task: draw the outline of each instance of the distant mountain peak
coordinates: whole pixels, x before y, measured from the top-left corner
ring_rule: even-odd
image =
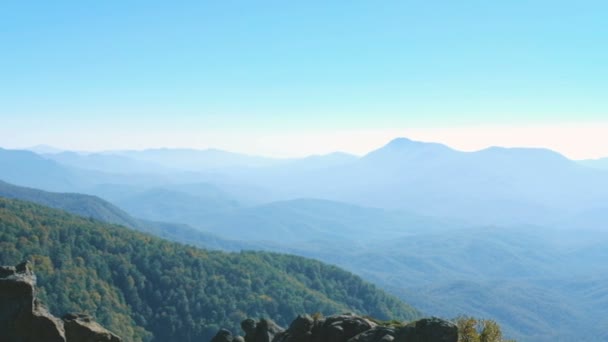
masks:
[[[399,137],[392,139],[389,143],[384,146],[386,147],[394,147],[410,145],[415,144],[420,142],[404,137]]]
[[[400,137],[392,140],[387,144],[382,147],[367,154],[364,158],[388,158],[410,156],[419,156],[423,155],[427,156],[435,156],[456,151],[445,145],[438,143],[424,142],[412,140],[404,137]]]
[[[428,142],[419,141],[410,139],[405,137],[399,137],[392,140],[382,148],[403,148],[422,147],[426,147],[430,146],[439,147],[446,149],[452,149],[447,146],[440,143]]]

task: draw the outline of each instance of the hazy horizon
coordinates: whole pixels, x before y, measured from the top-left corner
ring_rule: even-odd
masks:
[[[89,149],[44,142],[18,146],[7,144],[0,147],[8,149],[33,150],[40,149],[44,153],[54,153],[54,150],[87,153],[111,152],[132,150],[136,151],[156,149],[173,149],[218,150],[227,152],[272,158],[299,158],[337,153],[344,153],[356,156],[362,156],[387,144],[394,139],[403,138],[426,143],[440,143],[460,152],[477,152],[491,147],[514,148],[537,148],[551,150],[573,160],[601,159],[608,157],[608,144],[596,143],[602,139],[608,139],[604,137],[604,132],[608,132],[608,125],[586,125],[560,126],[559,125],[537,127],[488,127],[424,129],[408,129],[409,134],[401,134],[397,131],[384,131],[336,132],[323,135],[313,135],[318,146],[306,146],[301,142],[311,141],[300,134],[301,141],[287,136],[275,138],[291,139],[291,143],[302,144],[294,151],[283,153],[253,149],[232,144],[227,148],[211,145],[182,145],[169,142],[164,145],[148,145],[138,144],[124,147],[110,144]],[[586,139],[582,142],[564,141],[561,137],[578,128],[586,131],[575,135]],[[540,131],[549,132],[553,141],[538,133]],[[318,142],[327,142],[326,146],[320,147]],[[344,142],[342,144],[330,144],[334,141]],[[518,139],[508,139],[514,136]]]
[[[608,48],[602,43],[608,31],[603,14],[608,8],[604,2],[580,3],[558,6],[549,1],[463,4],[451,2],[433,3],[416,1],[396,2],[380,6],[370,3],[345,4],[319,2],[254,4],[250,3],[126,4],[109,2],[85,4],[58,1],[6,4],[0,16],[0,43],[7,47],[0,57],[0,146],[17,149],[45,143],[72,150],[138,149],[156,147],[216,148],[236,152],[277,157],[294,157],[340,151],[361,155],[398,136],[443,143],[459,150],[472,151],[491,146],[550,148],[574,159],[608,157],[608,107],[607,68]]]

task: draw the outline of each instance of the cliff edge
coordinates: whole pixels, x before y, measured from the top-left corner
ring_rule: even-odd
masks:
[[[87,315],[69,314],[60,319],[50,314],[37,298],[36,291],[36,276],[31,270],[27,261],[15,266],[0,266],[0,342],[121,342],[120,338],[104,328]]]

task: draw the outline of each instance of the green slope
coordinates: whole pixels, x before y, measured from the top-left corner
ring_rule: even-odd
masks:
[[[15,264],[24,259],[32,260],[38,276],[42,297],[54,313],[61,314],[72,310],[91,313],[104,325],[122,335],[127,342],[151,339],[158,341],[207,341],[220,326],[238,330],[238,323],[247,316],[271,316],[284,326],[300,312],[321,312],[325,314],[347,311],[370,314],[379,318],[411,319],[418,315],[417,311],[357,277],[336,267],[300,257],[258,252],[230,253],[206,251],[170,242],[121,227],[79,217],[60,211],[25,202],[0,198],[0,264]]]
[[[135,218],[116,206],[96,196],[74,193],[65,193],[51,192],[10,184],[0,180],[0,197],[22,200],[65,211],[82,217],[95,219],[103,222],[122,225],[137,230],[148,233],[173,241],[206,248],[235,251],[252,248],[256,245],[222,239],[212,234],[203,232],[184,224],[152,221]]]
[[[85,217],[90,217],[100,221],[132,227],[138,226],[139,222],[120,209],[108,202],[94,196],[72,193],[57,193],[13,185],[0,180],[0,196],[8,198],[19,199],[36,203],[46,206],[59,209]]]

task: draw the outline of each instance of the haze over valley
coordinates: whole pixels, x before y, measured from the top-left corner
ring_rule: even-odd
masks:
[[[495,147],[475,152],[461,152],[440,144],[397,138],[361,157],[340,153],[296,159],[279,159],[237,154],[218,150],[172,149],[91,153],[66,151],[36,152],[24,150],[0,150],[1,178],[0,196],[31,201],[84,216],[122,225],[193,246],[230,251],[263,250],[294,254],[321,260],[347,269],[429,314],[448,318],[464,314],[497,319],[509,335],[524,341],[548,341],[566,337],[583,338],[577,330],[584,326],[590,341],[605,333],[607,321],[597,322],[603,310],[602,298],[608,296],[605,260],[608,247],[607,213],[608,203],[608,171],[589,165],[587,161],[573,161],[551,150]]]
[[[608,48],[607,1],[367,1],[345,2],[176,1],[3,1],[0,11],[0,245],[0,342],[173,342],[503,342],[608,341]]]

